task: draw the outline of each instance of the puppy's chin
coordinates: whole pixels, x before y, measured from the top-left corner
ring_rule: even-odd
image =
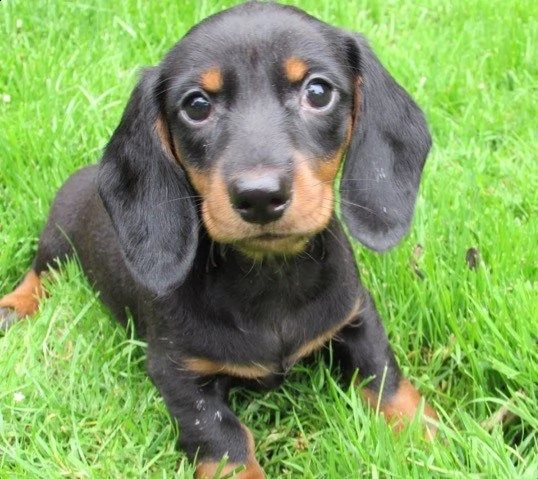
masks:
[[[316,236],[321,231],[325,229],[331,216],[324,214],[315,218],[317,222],[310,221],[305,229],[303,224],[300,230],[295,222],[284,219],[270,225],[253,225],[240,220],[237,214],[228,214],[226,207],[222,208],[222,215],[216,215],[208,206],[208,202],[204,201],[202,205],[202,222],[210,239],[217,243],[231,246],[245,255],[256,260],[261,260],[268,257],[288,257],[297,255],[304,251],[312,237]]]
[[[294,256],[305,250],[310,238],[307,236],[299,236],[291,235],[287,236],[269,235],[263,235],[234,243],[233,246],[243,254],[255,260],[261,260],[267,257],[282,256]]]

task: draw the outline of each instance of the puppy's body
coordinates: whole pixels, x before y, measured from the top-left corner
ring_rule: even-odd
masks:
[[[335,29],[291,7],[253,2],[213,16],[196,27],[174,47],[159,66],[145,71],[98,166],[87,167],[74,174],[58,192],[30,274],[15,291],[0,300],[0,320],[28,314],[37,308],[33,293],[40,293],[39,276],[59,260],[77,254],[85,272],[115,316],[124,324],[130,310],[138,332],[148,343],[148,371],[181,428],[180,444],[191,457],[198,457],[197,477],[211,477],[225,454],[231,462],[226,471],[239,464],[247,465],[241,477],[264,477],[253,453],[252,437],[226,405],[228,389],[235,384],[277,386],[290,366],[331,341],[342,370],[349,379],[357,370],[362,378],[373,378],[364,391],[365,399],[379,405],[388,417],[397,421],[414,416],[421,398],[413,387],[402,377],[368,292],[361,285],[350,245],[333,210],[333,184],[343,156],[348,152],[341,182],[342,212],[352,234],[372,249],[383,250],[395,244],[409,227],[422,167],[431,142],[421,111],[380,65],[362,37]],[[426,406],[425,414],[435,419],[435,413]]]
[[[334,218],[327,230],[312,238],[303,253],[292,257],[270,257],[260,262],[254,262],[233,248],[215,244],[203,230],[199,233],[198,248],[192,267],[184,283],[174,293],[163,298],[155,298],[145,293],[131,273],[122,255],[115,231],[97,190],[97,167],[90,166],[76,172],[57,194],[48,223],[41,237],[38,252],[32,269],[39,275],[47,270],[55,260],[77,255],[86,275],[100,293],[100,297],[121,323],[125,324],[128,310],[132,313],[138,334],[149,341],[189,359],[205,359],[216,365],[234,364],[245,367],[244,377],[260,379],[285,373],[297,360],[317,349],[338,331],[356,321],[356,316],[369,302],[368,294],[360,284],[351,249],[339,223]],[[196,318],[196,323],[186,320],[182,322],[179,318]],[[202,372],[203,361],[198,361],[198,366]]]
[[[105,210],[97,189],[97,166],[93,165],[81,169],[72,175],[57,193],[46,225],[41,235],[37,252],[32,269],[39,275],[55,265],[56,260],[61,261],[76,255],[80,262],[87,277],[100,293],[100,298],[111,310],[115,316],[122,324],[126,324],[128,310],[138,317],[140,293],[138,287],[127,267],[110,218]]]

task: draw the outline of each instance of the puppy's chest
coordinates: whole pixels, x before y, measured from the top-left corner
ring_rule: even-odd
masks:
[[[298,361],[321,348],[344,327],[356,319],[359,307],[359,286],[354,276],[343,282],[332,279],[329,271],[317,278],[291,275],[278,281],[264,278],[263,283],[258,277],[250,283],[244,280],[240,289],[236,283],[228,283],[212,301],[205,302],[205,321],[204,341],[191,346],[189,367],[203,374],[216,373],[251,379],[258,379],[285,372]],[[212,287],[213,295],[219,289]]]
[[[336,305],[329,302],[324,309],[320,304],[310,304],[298,311],[290,311],[285,308],[275,308],[270,315],[258,315],[258,322],[253,323],[249,322],[249,328],[244,330],[246,332],[245,336],[252,346],[252,358],[249,362],[255,364],[258,360],[268,365],[267,369],[277,373],[285,373],[297,362],[320,349],[326,344],[344,327],[352,321],[356,315],[356,310],[352,301],[347,305]]]
[[[308,254],[254,264],[233,250],[227,250],[225,256],[214,255],[209,263],[203,254],[175,302],[167,303],[163,312],[165,329],[157,332],[158,337],[172,338],[172,342],[166,346],[171,355],[183,362],[183,367],[200,375],[227,375],[259,381],[285,372],[296,362],[321,348],[343,328],[357,319],[362,291],[351,249],[347,247],[343,235],[336,222],[333,226],[334,236],[313,238],[309,246]]]
[[[302,357],[306,355],[306,349],[317,349],[314,344],[329,341],[331,328],[340,321],[328,310],[319,310],[316,315],[310,314],[309,305],[297,310],[291,310],[285,305],[260,303],[259,307],[253,308],[247,314],[236,317],[238,328],[237,334],[245,343],[245,355],[242,360],[249,363],[255,363],[259,361],[270,366],[276,372],[285,372]]]
[[[212,373],[225,374],[246,379],[261,379],[285,373],[298,361],[323,347],[327,343],[343,328],[353,321],[356,317],[358,301],[354,301],[342,307],[312,310],[308,306],[298,311],[291,311],[273,304],[271,311],[262,303],[259,308],[248,308],[245,315],[236,313],[231,324],[229,315],[216,316],[215,320],[230,325],[224,332],[221,328],[211,340],[206,336],[205,344],[199,344],[191,357],[197,358],[189,363],[190,368],[204,374]],[[212,348],[206,348],[211,342]]]

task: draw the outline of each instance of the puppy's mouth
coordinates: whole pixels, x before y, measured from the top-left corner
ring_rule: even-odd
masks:
[[[310,238],[310,235],[301,235],[270,233],[265,233],[247,238],[236,242],[237,248],[241,251],[252,257],[257,258],[269,255],[294,255],[303,251]]]
[[[265,233],[249,238],[250,240],[267,241],[274,241],[293,238],[297,238],[299,236],[294,235],[290,235],[273,233]]]

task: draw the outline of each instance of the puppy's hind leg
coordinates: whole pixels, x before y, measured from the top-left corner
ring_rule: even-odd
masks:
[[[57,260],[69,256],[69,242],[60,234],[54,222],[52,213],[47,224],[41,235],[36,256],[31,268],[13,291],[0,298],[0,332],[5,331],[19,320],[32,315],[38,310],[40,301],[45,296],[45,292],[42,282],[43,276],[49,268],[58,266]]]
[[[80,234],[81,226],[86,220],[84,212],[88,210],[86,205],[96,190],[95,185],[96,166],[91,166],[82,169],[72,175],[58,192],[52,206],[47,223],[40,237],[36,256],[30,270],[15,289],[0,299],[0,332],[5,331],[20,319],[32,315],[37,311],[39,304],[45,293],[42,284],[42,276],[51,268],[57,268],[60,262],[72,256],[74,251],[71,241],[76,239]]]
[[[5,331],[21,318],[34,314],[38,308],[40,298],[44,295],[44,291],[41,282],[40,276],[32,269],[25,276],[18,286],[10,293],[0,299],[0,331]]]
[[[58,230],[54,220],[54,206],[49,220],[40,237],[37,253],[31,268],[13,291],[0,298],[0,332],[5,331],[19,320],[32,315],[38,310],[40,301],[46,294],[42,284],[43,276],[50,267],[58,267],[58,259],[67,258],[72,249],[67,241]]]

